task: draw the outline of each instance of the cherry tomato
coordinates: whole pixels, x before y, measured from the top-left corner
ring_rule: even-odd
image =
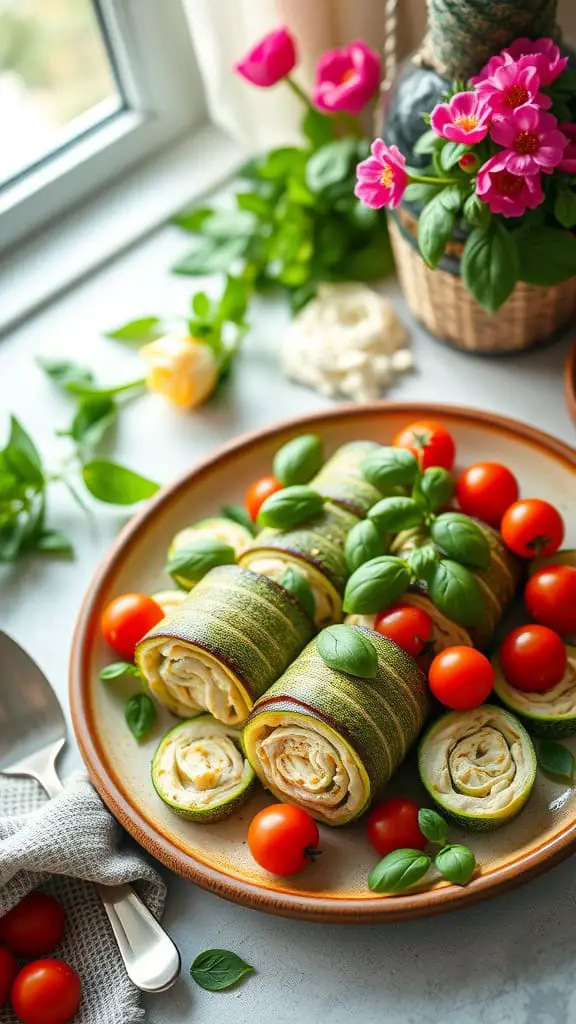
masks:
[[[283,485],[273,476],[268,476],[260,479],[251,484],[246,493],[245,498],[245,506],[252,520],[256,521],[261,506],[267,497],[282,489]]]
[[[318,826],[312,817],[303,809],[289,804],[278,803],[264,808],[251,821],[248,832],[248,844],[251,854],[260,866],[276,875],[289,876],[301,872],[311,863],[318,852],[319,834]]]
[[[16,906],[0,919],[0,942],[8,946],[19,957],[38,957],[51,951],[63,940],[65,921],[63,909],[55,898],[42,892],[34,891],[25,896]]]
[[[376,803],[370,811],[366,819],[367,829],[367,838],[376,851],[383,856],[397,849],[424,849],[427,842],[418,825],[418,818],[419,806],[411,800],[402,798],[390,798]]]
[[[564,535],[564,525],[562,517],[555,507],[542,499],[523,499],[510,506],[503,516],[500,528],[504,540],[509,549],[521,557],[528,558],[555,553],[561,545]]]
[[[438,700],[447,707],[457,710],[470,710],[479,706],[487,699],[493,687],[494,673],[490,661],[480,652],[469,646],[456,646],[445,649],[437,655],[430,666],[428,680],[431,691]]]
[[[433,625],[431,617],[421,608],[414,606],[402,604],[398,604],[387,609],[376,617],[374,629],[396,643],[411,656],[416,658],[429,646],[431,638]]]
[[[128,660],[133,660],[136,644],[144,637],[146,633],[164,617],[164,613],[158,604],[150,597],[144,594],[136,593],[128,593],[114,598],[105,608],[101,617],[101,632],[107,643]]]
[[[459,477],[456,487],[456,496],[461,510],[466,514],[477,518],[496,528],[500,526],[503,515],[512,504],[519,499],[519,487],[516,478],[508,468],[496,462],[481,462],[468,467]]]
[[[547,626],[561,634],[576,633],[576,567],[559,564],[545,567],[534,573],[527,584],[524,593],[524,600],[531,617],[536,621]]]
[[[13,953],[6,947],[0,945],[0,1008],[5,1005],[14,979],[18,971],[18,968]]]
[[[545,626],[537,624],[530,624],[519,627],[508,634],[500,649],[500,663],[505,677],[510,685],[525,692],[546,692],[562,679],[567,665],[567,653],[564,643],[557,633]]]
[[[13,1010],[23,1024],[68,1024],[76,1014],[81,1001],[81,985],[77,973],[68,965],[61,961],[49,959],[35,961],[25,966],[16,977],[11,992],[11,1001]]]
[[[453,467],[455,456],[455,443],[449,431],[441,424],[435,421],[423,421],[412,423],[398,432],[394,437],[392,445],[410,450],[419,458],[422,468],[426,469],[432,466],[440,466],[448,470]]]

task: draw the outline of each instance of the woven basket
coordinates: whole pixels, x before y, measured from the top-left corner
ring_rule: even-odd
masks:
[[[402,208],[389,218],[389,231],[401,286],[411,312],[435,336],[462,350],[481,353],[501,353],[521,351],[550,340],[552,336],[576,317],[576,276],[552,288],[518,283],[511,296],[496,314],[491,314],[478,305],[465,288],[459,273],[459,261],[462,245],[455,241],[449,243],[443,263],[450,262],[454,269],[429,268],[422,259],[412,236],[416,233],[417,221]]]

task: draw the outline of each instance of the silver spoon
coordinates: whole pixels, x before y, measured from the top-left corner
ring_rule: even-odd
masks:
[[[0,631],[0,774],[32,777],[37,780],[51,798],[57,796],[63,787],[56,770],[56,760],[66,741],[66,725],[58,700],[42,671],[25,651],[9,636]],[[179,952],[171,939],[133,889],[128,885],[97,887],[117,942],[128,976],[139,989],[146,992],[158,992],[170,988],[178,978],[181,966]]]

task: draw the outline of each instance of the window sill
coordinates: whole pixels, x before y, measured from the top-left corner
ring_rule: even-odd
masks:
[[[148,234],[180,208],[198,199],[226,180],[246,155],[240,146],[212,125],[205,125],[187,139],[174,145],[136,171],[127,175],[104,192],[6,256],[0,266],[0,333],[6,332],[77,282]]]

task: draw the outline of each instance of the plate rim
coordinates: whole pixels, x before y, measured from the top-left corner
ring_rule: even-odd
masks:
[[[69,667],[69,696],[73,728],[88,774],[107,807],[136,841],[165,866],[206,889],[236,903],[276,915],[326,923],[385,923],[430,916],[480,901],[524,883],[568,857],[576,844],[576,819],[559,834],[487,876],[480,876],[465,887],[441,883],[429,890],[403,894],[401,898],[346,898],[314,897],[268,889],[228,875],[193,858],[160,833],[125,796],[110,769],[93,722],[89,693],[90,679],[88,656],[97,626],[96,619],[99,598],[115,568],[151,519],[195,478],[208,474],[215,465],[234,458],[234,454],[295,429],[300,430],[366,415],[371,416],[386,413],[421,418],[448,418],[520,437],[564,463],[576,474],[576,448],[543,431],[516,419],[476,408],[419,401],[388,402],[382,401],[360,405],[348,404],[278,421],[243,434],[217,448],[163,488],[124,526],[98,565],[83,600],[74,628]]]

